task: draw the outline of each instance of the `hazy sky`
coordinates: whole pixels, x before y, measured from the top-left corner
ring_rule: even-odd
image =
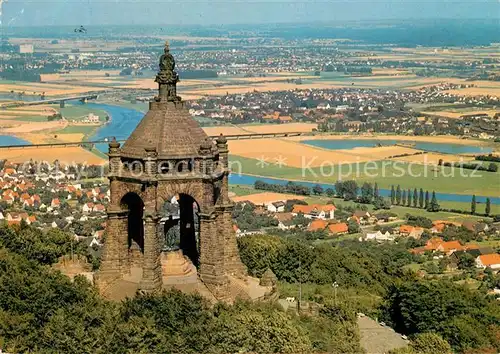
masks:
[[[0,0],[3,4],[2,26],[51,25],[88,25],[111,24],[117,25],[136,24],[155,24],[160,25],[197,24],[201,25],[216,24],[265,23],[298,22],[357,20],[405,19],[466,18],[481,18],[500,19],[500,0],[471,0],[465,1],[443,0],[273,0],[188,0],[180,1],[158,0],[154,1],[146,0],[53,0],[49,1],[39,0],[24,1],[20,0]]]

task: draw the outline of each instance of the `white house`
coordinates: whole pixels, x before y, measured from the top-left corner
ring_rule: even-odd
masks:
[[[94,204],[92,203],[87,203],[83,205],[82,210],[85,213],[90,213],[92,212],[94,208]]]
[[[366,236],[365,240],[387,241],[393,241],[395,238],[395,236],[390,234],[387,230],[384,234],[383,234],[380,230],[375,233],[367,233]]]
[[[268,211],[276,213],[277,212],[284,212],[285,208],[285,203],[281,201],[276,201],[278,202],[275,202],[267,204],[267,209]]]
[[[334,213],[337,208],[333,205],[329,204],[325,205],[319,205],[315,204],[311,205],[303,205],[297,204],[293,206],[292,214],[295,215],[302,213],[305,218],[312,219],[317,219],[330,220],[334,219]]]

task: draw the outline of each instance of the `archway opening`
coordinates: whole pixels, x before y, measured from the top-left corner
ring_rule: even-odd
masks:
[[[127,224],[128,240],[128,245],[129,249],[138,247],[143,254],[144,250],[144,225],[143,218],[144,208],[144,204],[141,198],[135,193],[128,193],[122,198],[121,203],[123,209],[128,209],[128,220]]]
[[[161,216],[160,222],[159,233],[163,242],[162,251],[167,252],[181,250],[184,255],[188,257],[197,268],[199,264],[199,206],[194,198],[186,194],[180,194],[170,198],[164,204],[160,212]]]

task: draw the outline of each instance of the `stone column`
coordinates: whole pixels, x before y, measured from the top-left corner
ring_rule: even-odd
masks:
[[[200,264],[199,271],[200,277],[216,298],[223,299],[229,296],[228,281],[224,268],[224,236],[218,232],[216,222],[215,214],[200,213]]]
[[[237,244],[236,235],[233,228],[232,212],[235,207],[232,205],[217,206],[217,229],[219,234],[224,236],[224,265],[226,274],[238,277],[243,277],[247,275],[247,270],[245,266],[241,261]]]
[[[148,177],[154,179],[156,176],[158,167],[157,166],[157,154],[156,147],[152,146],[145,148],[146,152],[145,168],[145,172]]]
[[[112,177],[120,176],[121,172],[121,165],[120,148],[120,144],[117,142],[115,137],[113,137],[113,140],[108,144],[109,150],[108,154],[109,158],[109,176]]]
[[[146,213],[144,217],[144,247],[143,270],[143,277],[140,286],[140,290],[148,292],[152,292],[161,290],[162,284],[161,267],[160,254],[161,256],[160,242],[157,233],[158,216],[154,213]]]
[[[129,271],[128,263],[127,216],[127,212],[119,208],[113,208],[109,207],[107,212],[108,214],[108,218],[106,228],[106,241],[103,248],[102,260],[96,281],[101,289],[113,281],[120,278]]]

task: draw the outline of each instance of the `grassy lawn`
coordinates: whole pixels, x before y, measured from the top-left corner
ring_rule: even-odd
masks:
[[[404,218],[406,214],[410,214],[414,216],[420,216],[428,218],[432,220],[451,220],[461,222],[469,220],[481,220],[485,219],[484,217],[468,215],[452,213],[440,211],[438,212],[428,212],[427,210],[418,208],[411,208],[399,206],[393,206],[390,211],[396,213],[400,218]]]
[[[442,211],[438,212],[429,212],[423,209],[399,206],[396,205],[391,207],[390,211],[396,214],[402,219],[408,214],[425,217],[434,220],[451,220],[461,222],[468,220],[481,220],[485,219],[484,217],[446,212]],[[325,204],[328,202],[333,200],[336,206],[351,207],[355,208],[361,204],[353,201],[345,201],[340,198],[332,198],[325,195],[316,196],[312,195],[303,200],[309,204]],[[230,185],[230,191],[235,193],[237,196],[241,196],[265,192],[263,191],[254,189],[253,186],[247,185]],[[449,209],[470,210],[470,203],[452,202],[439,202],[441,207]],[[491,205],[491,214],[500,214],[500,205]],[[363,204],[363,206],[367,207],[367,210],[374,213],[383,212],[383,210],[375,211],[371,204]],[[339,238],[324,240],[320,242],[331,242],[345,237],[349,238],[353,235],[347,235]],[[477,211],[482,213],[484,209],[483,204],[477,204]],[[500,247],[500,241],[498,241],[499,245]],[[358,234],[355,238],[359,236]]]
[[[134,110],[146,113],[147,112],[149,108],[149,104],[146,102],[139,102],[135,103],[135,104],[128,101],[122,101],[118,102],[112,101],[108,101],[110,102],[101,102],[104,103],[110,104],[112,105]]]
[[[86,135],[88,135],[95,131],[95,130],[100,127],[96,126],[69,126],[59,131],[56,133],[61,134],[74,134],[78,133]]]
[[[327,183],[334,184],[341,176],[343,180],[355,179],[360,185],[364,182],[377,182],[380,188],[389,189],[393,186],[400,185],[402,189],[417,188],[444,193],[459,194],[474,194],[482,196],[500,196],[500,177],[499,173],[458,169],[450,167],[440,167],[399,162],[396,166],[390,160],[382,161],[376,161],[371,163],[347,164],[335,167],[333,171],[329,167],[322,170],[318,168],[305,169],[285,166],[280,167],[272,164],[263,168],[257,165],[258,160],[231,155],[230,160],[240,164],[242,173],[246,174],[292,180]],[[233,168],[237,165],[233,164]]]
[[[107,115],[107,113],[103,110],[96,109],[88,107],[84,105],[67,105],[63,108],[61,108],[54,106],[62,115],[64,117],[69,120],[73,120],[73,119],[77,120],[86,118],[89,113],[92,113],[99,116],[100,120],[104,122]]]
[[[229,191],[233,193],[237,196],[244,196],[263,192],[265,191],[261,191],[255,190],[252,186],[240,185],[230,185],[229,187]]]

